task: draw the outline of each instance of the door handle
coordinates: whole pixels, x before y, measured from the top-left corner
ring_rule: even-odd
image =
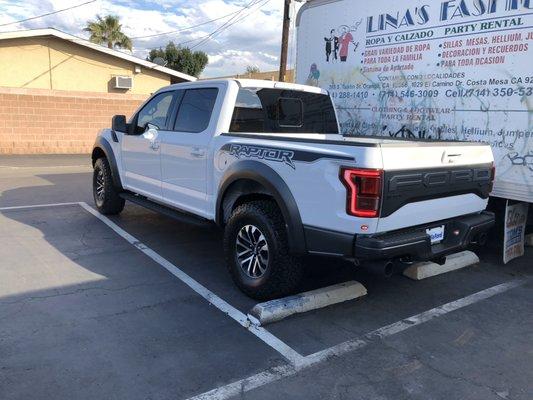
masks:
[[[190,154],[194,157],[198,158],[203,157],[206,155],[205,150],[200,148],[194,147],[196,148],[193,148]]]
[[[159,150],[160,146],[160,142],[158,141],[151,141],[150,144],[150,148],[155,151]]]

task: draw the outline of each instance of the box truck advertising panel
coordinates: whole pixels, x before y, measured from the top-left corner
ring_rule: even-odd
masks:
[[[373,135],[412,139],[456,140],[485,142],[491,145],[496,161],[497,177],[493,195],[523,201],[533,202],[533,0],[474,0],[424,1],[402,0],[392,1],[317,0],[308,2],[300,11],[297,22],[297,82],[319,86],[330,91],[335,102],[343,133],[351,135]]]

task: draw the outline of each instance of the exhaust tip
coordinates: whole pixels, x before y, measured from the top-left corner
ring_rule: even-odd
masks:
[[[376,275],[385,277],[390,278],[394,274],[396,269],[395,264],[392,260],[386,260],[382,261],[375,261],[365,262],[362,266],[368,271]]]

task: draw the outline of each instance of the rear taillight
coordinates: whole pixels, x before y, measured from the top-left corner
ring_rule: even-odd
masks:
[[[344,168],[341,169],[340,178],[347,190],[347,213],[354,216],[368,218],[374,218],[379,216],[379,212],[381,200],[382,186],[382,180],[383,170],[362,169]]]
[[[493,189],[495,178],[496,172],[496,168],[494,164],[492,164],[491,171],[490,180],[489,193],[491,193]]]

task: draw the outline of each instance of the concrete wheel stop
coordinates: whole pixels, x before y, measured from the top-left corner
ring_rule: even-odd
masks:
[[[420,280],[435,276],[466,267],[471,265],[478,264],[480,261],[477,255],[470,251],[465,251],[453,254],[447,257],[445,265],[441,265],[431,262],[423,262],[414,264],[404,270],[403,274],[407,277],[414,280]]]
[[[356,299],[367,294],[367,290],[361,283],[354,281],[347,282],[279,299],[257,304],[248,314],[248,318],[252,324],[259,326],[279,321],[295,314],[302,313],[326,307],[332,305]]]

